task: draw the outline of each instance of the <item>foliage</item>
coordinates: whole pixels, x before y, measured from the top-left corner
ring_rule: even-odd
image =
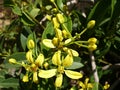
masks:
[[[71,1],[65,0],[4,0],[4,7],[9,7],[12,11],[12,15],[16,17],[11,20],[11,24],[2,28],[0,31],[0,62],[1,60],[0,69],[0,88],[4,90],[65,90],[115,90],[119,89],[117,85],[120,84],[119,78],[120,60],[119,53],[120,49],[119,45],[120,41],[120,11],[119,13],[120,5],[120,0],[99,0],[96,2],[84,12],[86,16],[86,18],[82,13],[81,9],[76,5],[72,7],[73,4],[71,2],[71,8],[67,3]],[[78,0],[78,4],[82,2]]]

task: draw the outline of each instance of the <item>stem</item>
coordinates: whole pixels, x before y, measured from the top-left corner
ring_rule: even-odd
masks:
[[[71,39],[72,37],[72,36],[68,29],[65,25],[64,23],[62,24],[64,28],[67,32],[69,35]]]
[[[99,83],[99,79],[97,70],[95,60],[95,58],[92,52],[90,52],[90,56],[92,69],[95,82]]]

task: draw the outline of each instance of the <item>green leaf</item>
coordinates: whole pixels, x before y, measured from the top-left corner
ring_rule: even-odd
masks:
[[[97,2],[90,12],[87,18],[87,22],[91,20],[96,20],[96,25],[100,25],[99,24],[103,19],[105,19],[105,17],[108,12],[109,8],[111,4],[110,0],[108,3],[108,0],[101,0]],[[101,11],[103,12],[100,12]],[[109,15],[109,17],[110,17],[110,16]],[[107,18],[108,18],[108,17],[107,16]]]
[[[23,12],[22,17],[21,15],[21,20],[23,24],[29,26],[33,26],[35,23],[32,19],[27,13]]]
[[[92,90],[99,90],[99,86],[98,88],[99,85],[100,84],[95,82],[93,87]],[[101,89],[100,88],[100,90],[101,90]]]
[[[64,23],[67,28],[69,32],[72,32],[72,21],[70,16],[66,17],[64,15],[65,19],[65,23]]]
[[[24,52],[19,52],[15,53],[6,58],[6,62],[8,62],[9,59],[12,58],[16,59],[17,61],[26,60],[26,53]]]
[[[73,62],[73,64],[69,67],[65,69],[78,69],[83,67],[84,65],[82,63],[78,62]]]
[[[34,18],[37,16],[40,10],[39,8],[34,8],[30,11],[30,15]]]
[[[26,47],[27,38],[21,33],[20,35],[20,39],[23,50],[25,51]]]
[[[55,34],[52,22],[48,22],[46,27],[42,35],[42,40],[44,39],[48,39],[46,38],[51,39],[52,39]],[[48,49],[45,45],[44,46],[42,42],[41,44],[41,51],[45,53],[45,52],[49,50],[49,47]],[[47,54],[47,53],[46,52],[46,54]]]
[[[21,16],[22,14],[20,7],[16,6],[13,6],[12,9],[13,13]]]
[[[57,0],[57,4],[60,10],[63,10],[63,1],[61,0]]]
[[[8,88],[12,87],[13,88],[17,88],[19,85],[19,80],[14,78],[10,78],[2,80],[2,82],[0,82],[0,88]]]

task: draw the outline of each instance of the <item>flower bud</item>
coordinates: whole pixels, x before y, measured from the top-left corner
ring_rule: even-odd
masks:
[[[28,74],[26,74],[25,76],[24,74],[22,81],[24,82],[28,82],[29,81],[28,76]]]
[[[59,42],[58,38],[54,37],[52,41],[52,43],[56,46],[58,46]]]
[[[73,40],[70,38],[66,40],[65,39],[65,44],[67,44],[71,42]]]
[[[52,2],[54,2],[54,0],[49,0]]]
[[[48,69],[49,64],[46,62],[44,64],[44,68],[47,69]]]
[[[88,47],[89,51],[93,51],[97,49],[97,45],[95,44],[89,44]]]
[[[94,38],[89,38],[88,41],[89,44],[95,44],[97,41],[97,39],[93,37]]]
[[[55,28],[59,28],[60,25],[59,22],[58,22],[56,17],[53,17],[52,20],[54,27]]]
[[[9,63],[14,64],[16,63],[16,60],[12,58],[10,60],[9,58]]]
[[[28,49],[33,49],[35,46],[35,44],[33,40],[32,39],[28,41]]]
[[[65,20],[62,14],[58,13],[56,16],[59,22],[60,23],[64,23]]]
[[[89,21],[87,25],[87,29],[92,29],[95,25],[95,20],[90,20],[92,21]]]

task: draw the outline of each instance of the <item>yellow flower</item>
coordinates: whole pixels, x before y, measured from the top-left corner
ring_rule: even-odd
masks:
[[[9,63],[14,64],[16,63],[16,60],[12,58],[10,60],[9,58]]]
[[[86,78],[84,84],[81,80],[79,83],[79,86],[81,86],[81,89],[78,90],[86,90],[94,88],[93,87],[92,83],[87,83],[89,82],[89,78]]]
[[[54,48],[57,47],[53,44],[51,39],[43,39],[42,43],[47,47],[50,48]]]
[[[64,68],[71,66],[73,62],[73,56],[70,54],[68,54],[65,58],[64,57],[62,61],[61,58],[61,51],[58,51],[56,55],[56,53],[53,55],[54,57],[52,61],[52,63],[57,66],[58,66],[57,73],[58,71],[58,74],[55,82],[55,86],[57,87],[61,87],[63,79],[62,81],[62,78],[65,71],[65,75],[69,77],[69,78],[76,79],[82,78],[83,75],[81,73],[69,70],[65,70]]]
[[[109,82],[105,82],[105,85],[103,86],[104,90],[105,90],[109,89],[110,85],[110,84],[107,83]]]

